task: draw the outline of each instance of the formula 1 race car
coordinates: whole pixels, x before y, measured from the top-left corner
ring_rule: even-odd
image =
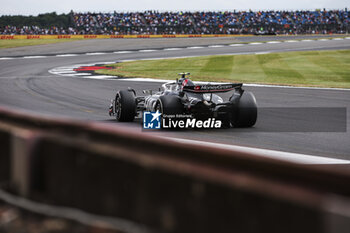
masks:
[[[123,90],[117,92],[115,98],[111,100],[111,104],[109,110],[109,114],[115,116],[118,121],[128,122],[133,121],[135,117],[141,115],[145,111],[154,112],[158,111],[164,115],[190,115],[194,118],[199,119],[204,119],[213,118],[221,120],[226,127],[251,127],[256,123],[257,117],[257,105],[254,95],[250,92],[245,92],[242,88],[242,83],[210,84],[195,84],[186,76],[190,73],[180,73],[181,77],[174,82],[170,82],[163,84],[159,90],[154,93],[150,90],[142,91],[147,96],[136,96],[135,90],[130,88]],[[229,92],[229,90],[234,92],[226,102],[216,93]]]

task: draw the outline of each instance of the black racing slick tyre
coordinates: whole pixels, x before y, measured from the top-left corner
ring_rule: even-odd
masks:
[[[255,97],[251,92],[244,92],[242,96],[240,98],[238,102],[237,108],[235,109],[235,113],[233,114],[232,125],[235,127],[251,127],[255,125],[257,118],[257,105]]]
[[[116,118],[118,121],[125,122],[130,122],[134,120],[136,113],[136,105],[135,96],[133,92],[129,90],[122,90],[116,93],[115,104]]]
[[[162,114],[171,115],[182,114],[183,112],[183,105],[178,97],[174,95],[163,95],[165,96],[160,96],[160,97],[156,105],[156,110],[159,110]]]

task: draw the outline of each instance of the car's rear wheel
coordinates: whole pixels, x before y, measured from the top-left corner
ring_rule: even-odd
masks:
[[[178,97],[174,95],[166,95],[164,96],[160,96],[160,97],[156,104],[156,110],[157,110],[163,114],[170,115],[182,114],[183,112],[183,105]]]
[[[115,106],[116,118],[118,121],[125,122],[129,122],[134,120],[136,113],[136,105],[135,96],[133,92],[128,90],[122,90],[118,92],[117,92],[115,100]]]
[[[234,127],[251,127],[255,125],[257,118],[257,105],[255,97],[251,92],[244,92],[242,96],[240,98],[238,102],[237,108],[235,108],[235,112],[232,116],[232,120],[231,122]]]

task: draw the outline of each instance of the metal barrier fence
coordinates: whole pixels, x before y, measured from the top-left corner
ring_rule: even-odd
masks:
[[[295,164],[259,156],[260,155],[203,146],[194,146],[147,135],[105,124],[73,121],[49,118],[16,112],[0,108],[0,180],[12,193],[38,202],[75,208],[95,214],[126,219],[135,223],[144,225],[157,232],[200,232],[204,233],[247,232],[347,232],[350,227],[350,172],[324,167]]]

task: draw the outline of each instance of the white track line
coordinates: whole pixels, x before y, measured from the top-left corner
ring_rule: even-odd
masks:
[[[108,53],[102,52],[92,52],[90,53],[85,53],[85,55],[103,55]]]
[[[57,68],[55,69],[50,70],[52,71],[70,71],[74,69],[72,68]]]
[[[16,58],[10,57],[0,57],[0,60],[11,60]]]
[[[337,40],[335,41],[344,40],[343,38],[342,38],[334,38],[331,40]]]
[[[70,70],[65,70],[67,71],[61,70],[63,71],[51,71],[51,73],[56,74],[61,74],[59,75],[63,74],[61,75],[70,74],[77,74],[76,71]]]
[[[255,52],[256,55],[267,54],[271,53],[268,51],[264,51],[262,52]]]
[[[158,79],[154,79],[142,78],[121,78],[123,79],[118,79],[118,81],[122,81],[137,82],[154,82],[165,83],[173,80]]]
[[[279,88],[296,89],[300,89],[323,90],[333,90],[346,91],[350,91],[350,89],[340,88],[331,88],[313,87],[308,87],[290,86],[276,85],[258,84],[244,84],[244,86],[259,87]]]
[[[110,64],[114,64],[116,62],[100,62],[97,64],[104,64],[106,65]]]
[[[264,43],[259,42],[251,42],[253,43],[249,43],[249,45],[260,45]]]
[[[229,46],[233,47],[242,46],[246,44],[231,44]]]
[[[169,51],[182,50],[182,48],[165,48],[162,50],[167,51]]]
[[[200,46],[193,46],[191,47],[187,47],[187,49],[201,49],[205,47]]]
[[[270,41],[265,43],[271,44],[275,44],[282,43],[281,41]]]
[[[45,58],[48,56],[43,56],[39,55],[37,56],[23,56],[22,58],[26,59],[30,59],[35,58],[33,59],[40,58]]]
[[[283,41],[287,43],[291,43],[300,42],[296,40],[286,40],[288,41]]]
[[[218,48],[225,47],[225,45],[209,45],[208,48]]]
[[[132,51],[116,51],[112,53],[119,54],[123,54],[132,53]]]
[[[175,138],[166,138],[170,140],[178,142],[192,145],[205,146],[230,150],[238,151],[244,153],[253,153],[259,156],[271,158],[301,164],[350,164],[350,160],[337,159],[325,157],[310,155],[294,153],[264,149],[247,147],[232,145],[217,143],[201,141],[185,139]]]
[[[158,50],[147,49],[149,50],[138,50],[138,52],[153,52]]]
[[[98,64],[96,63],[86,63],[84,64],[77,64],[70,66],[64,67],[67,68],[77,68],[83,66],[90,66],[94,64]]]
[[[78,56],[78,54],[59,54],[54,56],[58,57],[67,57]]]
[[[91,73],[75,73],[73,74],[66,74],[63,76],[91,76]]]
[[[96,75],[92,76],[89,76],[89,78],[92,77],[95,79],[110,79],[114,77],[116,77],[116,76],[102,75]]]
[[[329,41],[331,39],[318,39],[318,41]]]

